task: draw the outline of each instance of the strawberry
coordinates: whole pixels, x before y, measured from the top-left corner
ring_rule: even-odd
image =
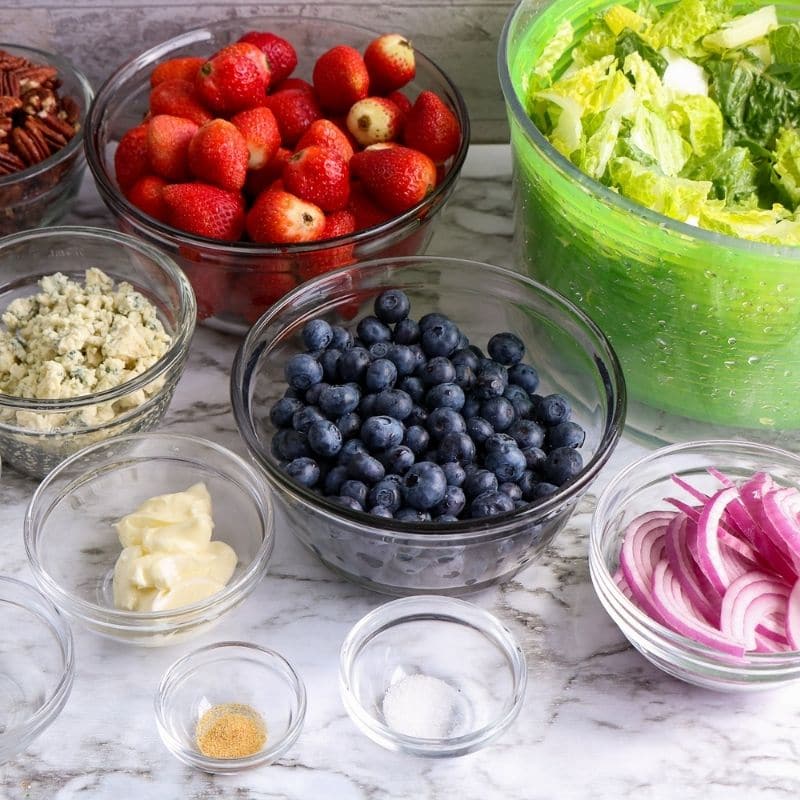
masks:
[[[302,90],[316,99],[314,88],[308,81],[298,78],[289,78],[277,84],[271,84],[272,94],[284,91],[295,89]]]
[[[266,105],[272,110],[276,118],[281,135],[282,144],[287,147],[292,147],[309,126],[316,120],[322,117],[322,113],[314,96],[300,89],[288,89],[268,96]]]
[[[257,46],[246,43],[236,43],[223,48],[201,66],[197,74],[195,84],[199,97],[204,104],[219,114],[232,114],[245,109],[264,105],[266,91],[269,84],[270,74],[266,56]]]
[[[296,149],[299,150],[311,145],[318,145],[330,150],[335,150],[347,163],[352,157],[354,150],[347,135],[334,123],[326,119],[320,119],[314,121],[306,130],[297,142]]]
[[[273,85],[288,78],[297,65],[298,59],[294,47],[285,39],[270,32],[261,32],[253,31],[245,34],[238,41],[252,44],[260,49],[267,57],[271,75],[270,81]]]
[[[214,119],[199,128],[189,144],[188,157],[188,165],[191,175],[195,178],[235,193],[244,187],[249,156],[248,148],[244,137],[232,123],[222,119]]]
[[[247,215],[246,229],[252,241],[264,243],[290,243],[315,241],[320,237],[325,223],[324,212],[317,206],[307,202],[288,192],[277,190],[267,190],[260,195]]]
[[[114,155],[115,171],[117,182],[122,192],[126,194],[138,179],[150,171],[147,142],[148,138],[148,124],[140,124],[126,132],[121,139]]]
[[[162,80],[151,90],[149,104],[150,113],[154,115],[165,114],[182,117],[200,125],[211,120],[213,116],[200,102],[196,93],[193,83],[179,78]]]
[[[356,181],[352,183],[348,208],[353,214],[357,231],[378,225],[391,218],[391,214],[378,207],[367,194],[360,182]]]
[[[317,275],[350,264],[354,262],[354,244],[344,244],[335,247],[323,248],[306,256],[302,256],[298,267],[301,280],[305,281]],[[326,240],[348,235],[354,233],[356,229],[355,215],[351,211],[344,209],[332,213],[327,216],[320,240]]]
[[[191,264],[183,266],[195,294],[198,320],[204,320],[223,311],[229,295],[228,275],[224,268],[220,268],[206,264]]]
[[[368,193],[380,207],[394,214],[400,214],[422,201],[436,186],[436,167],[432,160],[422,152],[404,146],[382,146],[378,145],[355,154],[350,163],[353,175],[361,180]]]
[[[377,143],[391,141],[399,135],[401,128],[401,111],[396,105],[386,98],[378,97],[368,97],[353,104],[346,118],[347,129],[360,145],[364,147]]]
[[[165,180],[157,176],[148,175],[142,177],[132,186],[127,195],[128,199],[132,204],[152,217],[162,222],[166,221],[166,207],[164,203],[162,194],[164,187],[168,185]]]
[[[439,164],[456,153],[460,145],[461,133],[458,120],[453,113],[435,93],[425,90],[420,93],[411,110],[406,117],[403,134],[404,143],[409,147],[423,152]]]
[[[394,103],[400,111],[401,115],[401,126],[404,121],[413,104],[409,98],[402,91],[393,91],[387,95],[387,99]]]
[[[232,241],[239,240],[244,229],[245,210],[242,196],[205,183],[193,182],[173,184],[165,187],[162,194],[167,210],[167,222],[174,227],[186,232],[207,238]]]
[[[187,162],[189,143],[199,128],[194,122],[180,117],[162,114],[153,116],[149,121],[147,138],[149,162],[154,172],[170,181],[177,182],[185,180],[189,175]]]
[[[151,74],[150,81],[151,86],[154,87],[160,83],[165,81],[174,79],[185,80],[193,83],[199,69],[206,59],[199,57],[181,57],[168,60],[157,65]]]
[[[274,303],[297,286],[297,281],[285,262],[282,269],[274,269],[272,263],[261,269],[256,269],[240,276],[233,286],[231,292],[231,310],[243,316],[251,324],[255,323],[262,314]]]
[[[364,61],[368,71],[372,93],[386,94],[403,86],[413,79],[416,75],[414,50],[410,42],[400,34],[385,34],[372,41],[367,47],[364,54]]]
[[[347,204],[350,187],[350,176],[348,164],[337,151],[316,145],[311,145],[298,151],[288,159],[283,172],[283,180],[287,191],[320,207],[325,213],[341,209]]]
[[[265,166],[273,157],[280,146],[281,138],[276,118],[270,109],[265,107],[259,107],[241,112],[231,118],[231,122],[241,133],[248,149],[249,156],[247,165],[249,170],[257,170]]]
[[[291,151],[280,146],[273,157],[266,165],[259,169],[255,170],[248,170],[245,186],[245,192],[250,198],[255,198],[281,176],[286,163],[291,156]]]
[[[369,75],[361,54],[353,48],[345,45],[339,45],[329,50],[319,57],[313,69],[312,80],[321,107],[330,113],[344,113],[357,101],[367,97],[369,90]]]

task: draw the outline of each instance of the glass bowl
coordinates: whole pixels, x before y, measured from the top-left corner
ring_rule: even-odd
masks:
[[[183,763],[209,773],[230,774],[272,763],[290,749],[300,735],[306,712],[306,691],[303,682],[289,662],[275,651],[248,642],[224,641],[203,647],[179,659],[165,673],[158,688],[155,700],[156,723],[162,740],[171,753]],[[216,705],[247,705],[262,718],[267,736],[265,746],[253,755],[239,758],[213,758],[203,755],[196,742],[196,727],[204,714]]]
[[[29,563],[39,587],[62,611],[88,629],[109,638],[144,646],[170,645],[205,630],[241,603],[264,576],[274,543],[273,508],[261,476],[241,458],[217,444],[196,437],[163,433],[127,435],[91,446],[69,458],[46,477],[31,498],[24,520],[24,540]],[[215,528],[212,540],[222,540],[232,547],[239,559],[235,571],[224,590],[201,601],[172,610],[141,612],[116,609],[113,600],[113,568],[122,548],[113,524],[151,497],[185,490],[199,481],[205,482],[212,499]]]
[[[231,389],[235,421],[253,457],[264,470],[290,530],[327,565],[356,583],[390,594],[453,594],[474,591],[509,577],[540,556],[566,522],[612,452],[622,430],[625,407],[624,382],[615,355],[603,335],[584,314],[555,293],[517,273],[487,264],[446,258],[420,257],[380,260],[322,276],[307,283],[272,307],[253,328],[239,348],[232,370]],[[414,319],[434,310],[447,314],[476,345],[483,346],[496,331],[512,331],[522,338],[541,378],[541,393],[562,392],[572,404],[573,418],[586,430],[583,473],[556,493],[534,505],[495,517],[443,524],[401,522],[347,509],[294,482],[280,467],[269,448],[275,429],[269,418],[269,407],[284,393],[284,362],[301,348],[301,328],[313,317],[355,328],[354,317],[372,313],[374,298],[388,286],[403,289],[411,300]]]
[[[70,98],[72,109],[76,112],[79,128],[66,145],[43,160],[22,170],[6,174],[0,168],[0,236],[42,226],[55,224],[69,212],[72,203],[78,193],[85,168],[84,135],[86,117],[93,95],[92,88],[83,74],[64,58],[40,50],[9,43],[0,43],[0,50],[42,66],[56,68],[61,85],[58,91],[61,98]]]
[[[20,233],[0,239],[0,315],[14,299],[38,293],[37,283],[42,277],[59,272],[82,284],[86,268],[99,267],[116,282],[127,281],[156,307],[159,318],[173,342],[168,350],[154,365],[136,377],[114,388],[68,399],[37,399],[0,394],[0,455],[5,463],[28,475],[41,478],[65,458],[88,445],[121,434],[148,430],[156,426],[165,414],[185,364],[195,324],[196,310],[193,292],[185,276],[170,258],[146,244],[126,235],[102,229],[73,227],[56,227]]]
[[[515,182],[515,226],[517,255],[532,275],[579,305],[609,337],[624,367],[631,403],[627,424],[656,442],[707,438],[713,425],[713,435],[780,442],[787,432],[800,437],[800,248],[755,243],[699,229],[643,208],[585,175],[553,148],[524,112],[523,80],[562,20],[571,20],[577,36],[614,0],[521,0],[508,17],[499,46],[498,67],[510,123]],[[800,6],[790,0],[777,0],[779,19],[800,20]]]
[[[760,471],[767,471],[782,485],[800,486],[800,457],[769,445],[733,440],[708,440],[662,448],[629,465],[616,476],[600,496],[591,522],[589,561],[592,582],[602,605],[632,645],[653,664],[671,676],[702,687],[719,691],[746,692],[776,688],[800,679],[800,652],[748,653],[742,658],[728,656],[676,633],[653,620],[624,596],[612,577],[618,566],[623,533],[632,519],[647,511],[675,509],[662,498],[676,494],[671,476],[677,475],[703,491],[719,488],[719,483],[706,472],[713,467],[737,481]]]
[[[483,747],[503,733],[518,715],[524,698],[527,678],[525,655],[509,631],[489,612],[461,600],[441,596],[408,597],[386,603],[363,617],[350,631],[340,650],[340,691],[345,708],[360,730],[376,743],[388,749],[413,755],[439,758],[465,755]]]
[[[36,589],[14,578],[0,576],[0,765],[10,760],[35,740],[57,717],[66,703],[71,691],[74,676],[73,639],[67,623],[54,605]]]
[[[335,267],[388,255],[411,255],[424,252],[433,232],[433,225],[450,195],[465,158],[469,141],[469,119],[465,103],[457,87],[431,59],[416,50],[416,77],[405,91],[412,97],[425,88],[436,92],[450,107],[460,122],[462,136],[459,151],[446,163],[446,174],[440,185],[418,205],[391,220],[349,235],[320,242],[271,246],[240,242],[222,242],[188,234],[154,220],[128,202],[117,187],[113,167],[113,153],[120,138],[129,128],[140,123],[147,109],[150,73],[155,65],[167,59],[185,56],[208,56],[250,30],[270,30],[288,39],[297,49],[299,66],[291,76],[310,80],[313,64],[320,55],[334,45],[347,44],[362,50],[377,34],[365,28],[336,21],[306,17],[251,17],[221,22],[181,34],[149,50],[116,71],[99,90],[90,113],[87,158],[101,196],[121,228],[164,250],[176,260],[198,288],[200,319],[212,318],[215,327],[242,335],[269,305],[307,278]]]

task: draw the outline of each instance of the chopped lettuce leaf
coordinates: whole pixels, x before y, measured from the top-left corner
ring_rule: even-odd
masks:
[[[723,144],[723,118],[719,107],[711,98],[700,95],[691,95],[678,98],[670,106],[670,117],[677,121],[683,138],[687,140],[691,146],[691,150],[698,156],[705,157],[720,150]]]
[[[721,233],[751,240],[779,244],[800,244],[800,224],[797,219],[792,219],[786,209],[779,205],[774,206],[770,209],[726,207],[722,201],[709,201],[700,209],[699,220],[701,227]]]
[[[537,100],[542,101],[548,104],[545,114],[550,121],[552,129],[548,137],[556,149],[568,158],[581,144],[582,126],[581,118],[582,114],[582,106],[574,99],[549,90],[536,93]]]
[[[627,28],[618,36],[614,53],[619,64],[623,64],[628,55],[635,52],[640,54],[642,58],[650,64],[659,76],[663,77],[668,67],[667,59],[650,46],[633,30]]]
[[[750,152],[747,148],[734,146],[723,149],[702,158],[693,157],[687,164],[681,176],[697,181],[707,180],[712,182],[713,186],[711,196],[732,205],[757,206],[758,171],[751,158]]]
[[[650,24],[648,20],[641,16],[631,9],[622,5],[614,5],[604,12],[603,17],[604,22],[615,36],[619,36],[626,29],[636,33],[640,33],[646,30]]]
[[[639,0],[636,11],[639,16],[644,18],[651,22],[657,21],[661,15],[656,5],[650,0]]]
[[[704,36],[716,30],[730,15],[728,4],[724,1],[710,0],[679,0],[647,32],[647,40],[655,48],[669,47],[682,52],[686,55],[692,55],[690,51],[691,46]]]
[[[723,23],[719,29],[711,34],[705,36],[702,41],[703,46],[710,51],[719,52],[740,48],[759,40],[778,27],[777,13],[774,5],[764,6],[749,14],[736,17]]]
[[[640,104],[635,112],[629,138],[634,146],[651,157],[665,176],[678,176],[692,153],[692,146],[683,139],[679,131],[670,128],[664,118]]]
[[[800,64],[800,23],[795,23],[779,26],[770,32],[767,38],[772,52],[772,60],[779,64]]]
[[[614,53],[616,42],[616,37],[601,19],[596,19],[587,33],[583,36],[578,44],[572,51],[573,62],[581,68],[597,60]]]
[[[579,162],[577,166],[588,175],[598,180],[602,179],[606,171],[607,165],[614,153],[621,127],[621,117],[608,114],[602,118],[602,122],[587,140]]]
[[[773,183],[785,198],[792,209],[800,208],[800,130],[787,128],[782,130],[776,141],[775,157],[772,177]]]
[[[533,75],[540,79],[550,79],[553,71],[559,61],[573,43],[574,31],[569,20],[564,20],[559,26],[553,37],[544,48],[533,70]]]
[[[669,102],[669,97],[657,73],[649,63],[643,59],[639,53],[631,53],[624,61],[623,70],[629,77],[633,83],[637,101],[641,103],[647,103],[649,107],[657,110],[666,108]]]

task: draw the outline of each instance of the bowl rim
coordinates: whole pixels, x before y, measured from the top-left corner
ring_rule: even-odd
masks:
[[[729,655],[675,632],[650,617],[623,594],[613,580],[602,553],[601,546],[612,497],[616,491],[643,467],[672,456],[696,452],[710,455],[721,449],[732,449],[765,457],[766,464],[770,456],[793,462],[800,472],[800,456],[775,446],[739,439],[708,439],[669,445],[650,452],[628,464],[615,475],[600,495],[590,521],[589,534],[589,559],[590,575],[594,590],[614,622],[619,626],[617,615],[609,609],[608,602],[621,611],[635,628],[648,638],[678,650],[682,658],[687,659],[702,669],[710,666],[733,675],[740,675],[743,670],[755,670],[760,674],[773,672],[798,660],[800,650],[771,653],[746,652],[742,659]],[[620,538],[621,532],[617,531],[614,538]],[[666,472],[661,479],[668,479]]]
[[[0,252],[9,247],[31,240],[42,240],[68,237],[77,241],[86,239],[115,244],[129,251],[137,251],[156,262],[168,277],[180,301],[179,307],[175,310],[178,317],[176,331],[166,352],[150,367],[143,372],[118,386],[98,392],[64,399],[42,399],[21,397],[0,393],[0,407],[10,410],[21,410],[44,413],[78,409],[91,405],[118,399],[145,387],[169,371],[183,359],[189,347],[196,323],[196,302],[194,293],[185,274],[168,254],[131,235],[109,229],[84,226],[53,226],[23,231],[0,238]],[[39,437],[58,436],[74,432],[70,429],[41,432],[20,428],[21,432]],[[114,425],[127,413],[110,421]],[[0,427],[16,427],[0,422]],[[130,413],[135,413],[139,408],[133,408]],[[136,292],[141,290],[134,285]]]
[[[359,619],[351,628],[340,647],[339,660],[339,687],[342,701],[348,713],[360,728],[370,731],[387,747],[419,755],[439,757],[466,754],[487,744],[506,729],[517,717],[524,701],[527,685],[527,663],[525,654],[516,638],[497,616],[476,604],[454,597],[434,594],[399,598],[383,603]],[[507,659],[512,677],[512,689],[498,718],[469,733],[444,739],[431,739],[399,733],[376,718],[363,707],[353,690],[351,678],[358,656],[374,637],[391,627],[423,620],[462,625],[476,631],[500,650]]]
[[[423,200],[404,212],[376,225],[348,234],[312,242],[256,245],[250,242],[218,240],[186,232],[154,219],[130,203],[104,168],[96,136],[102,127],[101,122],[112,99],[114,84],[131,78],[137,73],[158,63],[154,59],[178,48],[209,40],[215,31],[266,25],[280,26],[288,21],[300,22],[302,18],[271,15],[260,15],[254,18],[225,20],[198,27],[161,42],[119,66],[103,83],[96,94],[87,115],[88,134],[85,140],[87,160],[99,192],[106,203],[132,217],[136,223],[161,239],[168,237],[183,246],[199,246],[216,256],[231,255],[262,257],[269,255],[300,256],[331,247],[367,242],[408,226],[415,226],[449,196],[461,171],[470,144],[470,120],[466,103],[459,89],[447,74],[425,53],[415,47],[415,56],[441,78],[461,128],[461,142],[444,179]],[[382,34],[367,27],[324,17],[308,18],[315,23],[337,25],[375,37]]]
[[[0,750],[4,740],[9,741],[12,737],[25,746],[43,731],[58,715],[65,704],[71,692],[75,674],[74,643],[72,632],[67,620],[54,603],[41,591],[31,584],[10,576],[0,575],[0,594],[3,594],[2,585],[8,586],[12,591],[27,595],[27,603],[20,603],[21,607],[35,615],[43,625],[47,626],[54,635],[61,651],[62,669],[60,677],[45,702],[26,720],[0,734]],[[36,603],[42,605],[41,609],[35,608]]]
[[[275,525],[273,502],[269,492],[256,492],[253,488],[263,483],[261,474],[245,459],[214,441],[193,435],[153,431],[119,436],[93,444],[78,451],[57,465],[38,485],[27,506],[23,522],[23,535],[27,559],[37,584],[56,606],[79,618],[100,624],[105,630],[147,632],[146,624],[156,625],[155,632],[162,632],[159,623],[170,622],[169,629],[178,629],[193,624],[206,615],[215,618],[234,606],[254,588],[263,576],[274,547]],[[83,458],[111,444],[135,443],[156,439],[166,447],[171,442],[197,445],[214,451],[230,461],[247,476],[249,486],[231,478],[227,473],[217,473],[247,493],[257,510],[264,534],[261,544],[251,562],[236,580],[231,580],[222,590],[207,598],[175,609],[141,612],[124,610],[87,601],[65,590],[43,567],[39,557],[38,535],[39,527],[35,520],[44,493],[61,473]],[[59,503],[74,488],[84,482],[87,473],[82,473],[59,493]],[[48,518],[54,507],[55,501],[44,510],[44,520]]]
[[[689,239],[720,247],[741,251],[741,258],[757,256],[796,260],[800,260],[800,246],[789,245],[785,246],[753,241],[713,231],[688,224],[652,210],[614,191],[584,173],[554,147],[528,116],[518,96],[511,77],[508,65],[509,48],[512,30],[523,9],[529,5],[530,0],[516,0],[504,23],[499,40],[497,54],[497,67],[500,85],[510,120],[520,126],[528,138],[532,140],[553,166],[582,188],[592,199],[600,201],[604,205],[638,217],[654,226]],[[534,19],[563,0],[545,0],[533,15]],[[612,0],[607,0],[608,6],[612,5]]]
[[[84,142],[89,110],[93,101],[94,93],[91,84],[82,72],[63,56],[39,49],[11,42],[0,42],[0,51],[5,50],[15,55],[15,51],[21,51],[28,56],[41,59],[45,65],[54,66],[62,73],[71,75],[77,82],[81,92],[84,108],[79,127],[66,145],[40,162],[5,176],[0,176],[0,188],[10,186],[20,181],[39,176],[70,157],[75,151],[79,151],[78,156],[83,157]]]
[[[242,640],[225,640],[211,643],[196,649],[174,661],[164,672],[155,693],[154,710],[158,730],[164,744],[171,753],[181,761],[195,767],[216,773],[232,773],[275,761],[296,742],[302,730],[307,710],[307,692],[304,682],[290,661],[276,650]],[[238,650],[245,651],[241,656],[257,657],[259,665],[281,674],[285,679],[297,706],[294,718],[282,737],[270,745],[271,739],[267,739],[267,746],[251,756],[225,759],[208,757],[196,750],[187,748],[181,740],[174,735],[166,719],[166,708],[175,683],[188,677],[201,666],[203,658],[211,653],[228,650],[233,654]]]
[[[376,259],[326,273],[303,284],[272,305],[252,327],[238,348],[231,368],[230,387],[234,420],[250,454],[261,467],[270,483],[280,492],[311,506],[315,512],[359,526],[361,535],[381,540],[391,535],[393,543],[432,546],[451,546],[456,535],[459,543],[475,543],[504,535],[506,529],[516,526],[520,519],[527,517],[531,524],[556,512],[567,503],[580,497],[607,462],[622,434],[627,402],[625,382],[621,366],[614,350],[606,336],[587,314],[562,295],[527,276],[506,268],[477,261],[453,257],[421,255]],[[601,350],[602,364],[597,371],[602,373],[607,403],[603,430],[596,451],[578,476],[552,495],[522,508],[479,520],[464,520],[448,523],[407,522],[380,517],[380,528],[376,523],[377,518],[365,511],[358,511],[338,505],[293,481],[267,457],[262,456],[262,448],[256,436],[249,411],[251,398],[245,396],[246,374],[259,337],[285,310],[293,307],[297,299],[309,292],[319,292],[318,286],[338,281],[352,270],[382,269],[390,265],[408,266],[446,263],[496,274],[526,284],[587,331]],[[422,525],[424,532],[414,531]]]

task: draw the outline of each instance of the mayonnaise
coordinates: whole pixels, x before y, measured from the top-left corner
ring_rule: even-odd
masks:
[[[211,540],[214,524],[212,517],[211,498],[204,483],[197,483],[185,491],[153,497],[115,524],[123,549],[115,564],[113,582],[114,603],[117,608],[136,611],[158,611],[178,608],[206,598],[223,589],[233,574],[237,561],[236,552],[224,542]]]

